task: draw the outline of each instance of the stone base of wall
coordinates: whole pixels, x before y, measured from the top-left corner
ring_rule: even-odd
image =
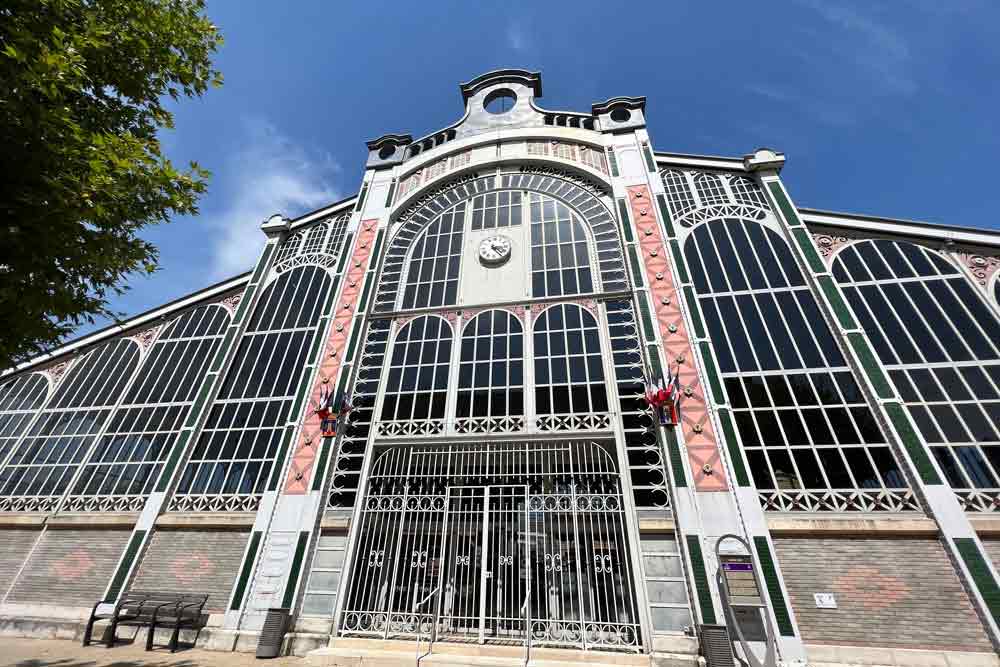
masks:
[[[91,608],[57,607],[37,605],[2,605],[0,609],[0,637],[13,637],[47,639],[62,639],[82,642]],[[223,615],[209,615],[206,625],[199,630],[185,629],[180,632],[179,641],[183,645],[209,649],[220,642],[214,636],[220,633]],[[145,642],[147,630],[130,626],[123,626],[117,630],[117,643],[136,642]],[[109,624],[106,620],[95,623],[91,642],[100,643],[105,640]],[[172,632],[168,629],[157,629],[154,639],[154,646],[167,646]]]
[[[843,536],[778,536],[774,541],[785,582],[803,639],[808,645],[855,646],[859,655],[886,655],[885,662],[860,664],[895,664],[888,659],[896,649],[954,653],[989,653],[992,648],[986,633],[939,540],[933,537],[847,535]],[[834,594],[837,608],[819,608],[813,598],[816,593]]]

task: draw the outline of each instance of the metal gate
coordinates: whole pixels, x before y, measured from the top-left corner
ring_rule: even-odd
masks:
[[[437,640],[488,643],[524,643],[585,648],[640,649],[639,625],[620,485],[612,457],[596,442],[492,443],[394,447],[383,452],[374,464],[363,505],[339,633],[388,638],[434,636]]]

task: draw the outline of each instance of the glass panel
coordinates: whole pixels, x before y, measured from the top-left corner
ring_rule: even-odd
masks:
[[[697,226],[685,243],[685,256],[698,256],[705,263],[710,279],[696,287],[712,341],[717,350],[736,424],[757,488],[783,490],[817,490],[879,487],[906,488],[897,467],[879,453],[879,470],[886,470],[883,483],[866,452],[856,448],[858,444],[884,442],[879,425],[869,408],[812,293],[808,288],[788,245],[780,235],[761,225],[743,220],[716,220]],[[856,279],[869,279],[853,245],[838,255],[838,260],[855,262],[850,272]],[[719,250],[727,277],[713,278],[709,260]],[[882,266],[876,270],[888,275],[888,264],[875,252]],[[863,305],[857,294],[849,292],[854,308]],[[847,462],[856,473],[854,481],[848,473]],[[897,266],[903,258],[897,254],[891,261]],[[731,289],[745,290],[736,294],[726,294]]]
[[[982,362],[997,358],[1000,321],[984,302],[982,297],[948,260],[927,248],[900,241],[878,240],[855,243],[860,257],[870,260],[877,254],[884,257],[891,271],[867,264],[874,277],[866,277],[867,284],[859,288],[860,300],[846,290],[863,328],[871,337],[878,353],[922,435],[930,445],[951,486],[959,488],[991,487],[1000,483],[988,464],[988,450],[1000,444],[997,422],[1000,416],[991,412],[991,404],[982,402],[1000,395],[993,369],[997,366]],[[846,267],[858,281],[848,255],[842,252],[834,261],[834,274],[843,280],[837,269]],[[855,416],[866,442],[870,442],[871,425]],[[899,475],[875,459],[883,478]],[[861,314],[858,302],[862,300],[871,311],[870,317]]]

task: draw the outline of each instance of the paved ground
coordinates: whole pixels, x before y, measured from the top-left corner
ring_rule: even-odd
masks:
[[[9,638],[5,637],[0,640],[0,667],[263,667],[304,667],[304,660],[296,657],[287,657],[268,660],[257,660],[253,653],[239,653],[208,651],[196,649],[182,649],[173,654],[164,648],[146,652],[143,644],[120,644],[111,649],[95,645],[84,648],[76,641]]]

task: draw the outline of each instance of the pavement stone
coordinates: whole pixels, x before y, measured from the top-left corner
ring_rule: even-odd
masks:
[[[62,640],[48,640],[4,637],[0,639],[0,667],[266,667],[306,667],[303,658],[291,656],[258,661],[253,653],[224,652],[182,648],[172,655],[167,648],[157,648],[150,652],[144,651],[144,639],[137,644],[121,643],[110,649],[100,645],[81,646],[79,642]]]

